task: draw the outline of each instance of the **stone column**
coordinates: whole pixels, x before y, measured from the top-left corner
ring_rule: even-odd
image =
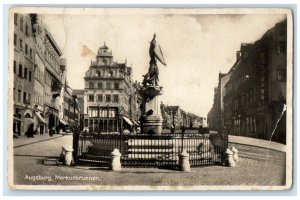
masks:
[[[114,149],[112,153],[111,151],[111,163],[110,167],[112,171],[120,171],[121,169],[121,161],[120,163],[121,154],[118,149]]]
[[[163,119],[161,114],[161,110],[160,106],[161,106],[160,96],[162,93],[162,87],[156,86],[146,86],[143,90],[142,114],[142,124],[141,122],[142,133],[147,134],[155,134],[159,135],[162,131],[162,127]]]
[[[233,158],[233,152],[229,149],[227,149],[225,153],[226,153],[228,161],[229,168],[230,167],[235,167],[236,165],[236,164]]]
[[[238,162],[239,160],[238,154],[238,150],[234,147],[231,147],[230,149],[233,153],[233,158],[235,162]]]
[[[190,170],[189,155],[186,150],[183,150],[179,155],[179,159],[180,169],[185,172],[189,172]]]
[[[63,147],[62,148],[65,155],[64,158],[64,163],[66,166],[70,166],[73,162],[73,157],[72,152],[73,154],[73,148],[71,146],[67,145],[66,145]]]

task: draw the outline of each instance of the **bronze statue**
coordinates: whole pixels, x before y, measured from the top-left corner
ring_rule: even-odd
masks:
[[[159,71],[157,65],[157,59],[164,65],[166,66],[162,52],[160,46],[156,44],[156,34],[154,34],[152,41],[151,41],[149,50],[150,60],[149,64],[150,64],[148,73],[144,75],[143,86],[149,85],[153,85],[158,86],[159,77],[158,79]]]

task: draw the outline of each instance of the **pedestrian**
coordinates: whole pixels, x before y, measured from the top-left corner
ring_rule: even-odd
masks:
[[[26,132],[27,133],[25,133],[28,138],[31,137],[33,138],[34,136],[33,137],[34,129],[34,125],[35,124],[31,123],[28,128]]]

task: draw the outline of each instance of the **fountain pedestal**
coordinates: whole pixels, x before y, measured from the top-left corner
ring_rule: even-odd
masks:
[[[162,131],[163,117],[162,119],[160,104],[161,104],[160,97],[162,95],[163,91],[162,92],[162,87],[158,86],[145,86],[142,90],[142,110],[141,125],[141,129],[142,133],[147,134],[153,134],[160,135]]]

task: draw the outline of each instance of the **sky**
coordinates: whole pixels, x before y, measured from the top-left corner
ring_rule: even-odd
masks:
[[[135,13],[126,14],[114,13],[103,13],[95,15],[79,14],[69,14],[61,15],[55,14],[43,15],[43,21],[61,49],[67,61],[67,77],[69,85],[74,89],[84,89],[84,74],[88,70],[91,60],[95,59],[95,52],[105,43],[112,51],[115,62],[124,63],[127,59],[127,64],[133,68],[133,79],[142,82],[142,75],[148,71],[149,65],[149,43],[156,32],[156,38],[162,49],[167,66],[166,67],[159,63],[159,85],[163,86],[164,93],[161,98],[166,105],[178,105],[186,111],[194,113],[205,118],[213,104],[214,88],[218,85],[218,72],[227,73],[236,60],[236,52],[240,47],[241,43],[252,43],[261,38],[263,34],[277,23],[285,19],[285,15],[263,14],[231,15],[191,14],[145,14],[140,11]],[[83,54],[84,47],[92,51]]]

